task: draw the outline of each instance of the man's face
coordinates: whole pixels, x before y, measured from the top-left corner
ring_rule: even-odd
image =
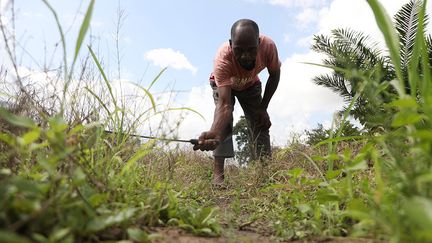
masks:
[[[255,67],[255,63],[258,50],[259,40],[253,30],[249,28],[240,28],[232,38],[230,41],[230,44],[234,54],[236,60],[242,68],[250,71]]]

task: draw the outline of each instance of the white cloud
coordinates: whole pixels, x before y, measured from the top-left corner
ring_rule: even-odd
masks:
[[[0,3],[0,13],[4,14],[3,13],[3,11],[5,11],[9,5],[10,1],[11,0],[1,0]]]
[[[282,65],[280,81],[277,92],[271,102],[268,110],[278,116],[284,117],[293,116],[309,116],[308,114],[315,112],[332,112],[341,106],[342,99],[328,89],[324,88],[313,83],[312,80],[317,75],[329,72],[329,69],[328,69],[305,63],[320,63],[322,57],[312,52],[304,54],[295,54],[285,60]]]
[[[308,37],[304,37],[297,40],[296,44],[300,47],[310,48],[313,43],[313,36],[306,36]]]
[[[10,2],[10,0],[0,0],[0,14],[1,22],[3,26],[7,26],[9,21],[8,20],[4,15],[5,15],[5,10],[6,12]]]
[[[342,108],[344,104],[343,99],[328,89],[314,84],[312,80],[317,75],[326,73],[332,70],[303,63],[303,62],[320,63],[323,57],[315,52],[310,51],[306,53],[296,53],[283,60],[281,76],[279,86],[270,103],[268,111],[273,124],[270,130],[272,142],[276,145],[286,145],[292,139],[293,135],[297,135],[307,129],[315,128],[318,122],[327,127],[331,125],[334,113]],[[316,15],[318,19],[314,23],[318,29],[317,33],[329,33],[334,28],[348,27],[370,34],[371,38],[377,41],[382,40],[382,36],[377,26],[373,14],[366,1],[360,0],[334,0],[328,6],[324,6],[325,1],[270,0],[269,3],[283,6],[300,8],[301,14],[297,15],[298,21],[307,21],[308,16]],[[206,122],[196,116],[187,116],[179,130],[179,135],[183,137],[196,137],[203,131],[210,128],[213,118],[214,107],[210,87],[194,87],[188,95],[186,105],[199,111],[206,118]],[[407,0],[383,0],[381,2],[387,10],[389,15],[393,16]],[[297,40],[291,39],[289,35],[284,36],[285,41],[296,42],[297,45],[310,47],[312,43],[312,36],[307,36]],[[237,104],[234,116],[237,120],[242,111]]]
[[[295,17],[297,23],[300,27],[304,27],[315,23],[320,19],[318,14],[320,10],[323,6],[326,6],[328,1],[324,0],[266,0],[266,2],[272,5],[282,6],[288,8],[294,9],[298,9],[299,13]]]
[[[285,60],[282,65],[280,82],[277,90],[270,104],[268,109],[273,125],[271,129],[271,133],[274,143],[278,145],[285,144],[293,134],[302,132],[305,129],[315,127],[317,122],[325,123],[330,121],[333,113],[342,108],[344,103],[342,99],[328,89],[314,84],[312,81],[313,77],[328,72],[330,70],[304,63],[304,62],[313,63],[320,63],[320,56],[312,52],[304,54],[295,54]],[[321,118],[326,116],[325,120],[317,121],[317,117]]]
[[[356,0],[357,1],[334,0],[328,8],[323,8],[321,11],[321,18],[318,25],[319,33],[330,33],[330,30],[338,28],[348,28],[365,33],[370,36],[372,40],[382,43],[380,47],[384,48],[384,43],[382,34],[377,25],[375,18],[371,9],[366,1]],[[386,10],[388,15],[392,18],[401,7],[409,1],[407,0],[381,0],[380,2]],[[428,13],[432,6],[432,2],[428,0]],[[431,27],[429,24],[429,30]]]
[[[189,70],[195,75],[197,71],[197,68],[191,64],[188,60],[185,55],[178,51],[174,51],[173,49],[169,48],[162,48],[158,49],[154,49],[149,51],[144,54],[144,58],[152,62],[156,66],[163,68],[167,67],[171,67],[175,69],[180,70],[184,69]]]
[[[8,21],[6,17],[2,16],[0,16],[1,20],[0,18],[1,22],[0,26],[7,26],[8,25]]]
[[[267,0],[267,2],[273,5],[283,6],[289,8],[296,7],[305,8],[314,7],[318,7],[324,5],[326,1],[324,0]]]
[[[318,11],[317,9],[309,8],[305,8],[297,15],[296,16],[296,21],[299,23],[300,27],[309,25],[318,21],[319,19]]]

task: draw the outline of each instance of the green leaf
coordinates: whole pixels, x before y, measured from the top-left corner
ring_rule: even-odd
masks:
[[[368,220],[372,219],[372,217],[370,213],[370,210],[362,200],[358,199],[353,199],[347,203],[347,208],[343,214],[358,220]]]
[[[302,204],[298,204],[294,206],[298,209],[298,210],[304,214],[309,213],[307,212],[311,212],[313,211],[311,206],[308,204],[304,204],[304,203]]]
[[[100,72],[107,87],[109,91],[111,97],[114,103],[115,107],[117,107],[117,103],[115,97],[113,93],[112,88],[108,79],[97,57],[90,46],[88,46],[88,48],[94,61],[98,68],[99,72]]]
[[[212,235],[214,234],[212,230],[209,228],[200,228],[202,229],[198,229],[197,232],[199,235],[204,235],[204,236],[208,235]]]
[[[422,175],[421,175],[416,178],[415,181],[418,188],[420,188],[425,184],[426,187],[427,185],[428,184],[432,182],[432,173],[427,173]]]
[[[413,197],[406,202],[404,206],[405,211],[407,212],[407,216],[410,221],[414,226],[415,228],[419,227],[417,228],[424,230],[428,230],[432,229],[432,200],[428,198],[420,197]]]
[[[398,91],[401,96],[405,94],[400,57],[400,48],[399,37],[393,24],[392,19],[386,12],[384,7],[376,0],[367,0],[367,1],[371,8],[374,14],[377,24],[381,31],[384,36],[385,41],[390,53],[391,58],[395,69],[397,78],[399,80],[397,84]]]
[[[90,25],[90,22],[92,14],[95,1],[93,0],[91,0],[91,1],[86,12],[84,19],[81,25],[78,37],[76,43],[75,52],[73,62],[75,62],[77,58],[79,51],[83,42],[85,36]]]
[[[41,191],[37,184],[33,181],[24,179],[19,177],[17,177],[12,180],[12,184],[17,187],[19,191],[24,192],[28,192],[33,194],[37,194],[41,193]]]
[[[419,22],[416,39],[416,44],[415,46],[421,49],[421,62],[423,71],[422,86],[421,92],[424,97],[431,97],[432,93],[432,88],[431,83],[432,77],[430,63],[430,49],[426,46],[425,39],[425,31],[426,33],[425,26],[428,22],[428,18],[426,15],[426,10],[427,0],[424,0],[419,15]],[[412,69],[409,71],[417,71],[417,69]],[[430,102],[428,105],[430,106]]]
[[[4,109],[5,108],[0,107],[0,117],[7,121],[9,123],[15,126],[27,128],[32,128],[36,127],[36,125],[34,121],[30,119],[31,118],[17,116],[11,113]]]
[[[82,169],[78,167],[74,172],[72,178],[72,182],[74,186],[79,186],[84,184],[86,180],[86,176]]]
[[[14,146],[15,145],[15,141],[14,137],[8,134],[4,133],[0,133],[0,141],[2,141],[6,143],[6,144],[10,146]]]
[[[214,213],[215,213],[216,209],[217,208],[212,208],[206,207],[208,208],[201,209],[200,212],[200,218],[202,218],[201,223],[201,225],[206,225],[211,218],[212,218]]]
[[[167,225],[172,226],[178,226],[179,224],[179,220],[176,218],[172,218],[168,220]]]
[[[72,79],[73,71],[78,55],[79,52],[85,36],[90,25],[91,16],[93,11],[94,2],[96,1],[92,0],[91,1],[87,10],[83,21],[81,25],[78,37],[76,43],[75,52],[74,56],[68,77],[64,86],[64,91],[63,89],[64,94],[64,98],[65,100],[65,95],[68,89],[70,83]]]
[[[415,112],[412,112],[403,110],[403,111],[398,112],[394,117],[391,125],[394,127],[401,127],[401,126],[414,124],[418,122],[422,119],[422,115],[419,114]]]
[[[293,168],[295,169],[291,169],[287,171],[287,175],[288,175],[294,178],[298,178],[299,176],[303,174],[304,170],[301,168]]]
[[[151,90],[150,89],[154,84],[167,69],[167,67],[166,67],[162,69],[159,73],[153,80],[147,89],[147,90]]]
[[[337,177],[341,174],[342,171],[340,170],[335,170],[331,171],[327,171],[326,176],[327,179],[330,180],[331,180]]]
[[[327,189],[322,189],[318,191],[317,192],[316,197],[317,195],[317,200],[321,203],[332,202],[337,201],[341,200],[340,199],[339,195],[334,192],[331,191]]]
[[[90,204],[94,207],[96,207],[107,201],[109,197],[108,194],[97,193],[90,196],[89,199],[88,198]]]
[[[361,212],[368,213],[370,210],[362,200],[355,198],[348,202],[347,209],[349,210],[353,210]]]
[[[71,128],[70,132],[67,134],[72,135],[77,134],[82,131],[86,128],[84,125],[80,124],[78,125],[77,125]]]
[[[195,233],[196,231],[195,227],[191,226],[193,225],[187,224],[180,224],[179,227],[189,232]]]
[[[22,141],[20,142],[22,146],[25,146],[32,143],[38,139],[39,139],[41,132],[42,131],[38,128],[36,128],[24,134],[18,141]]]
[[[132,83],[136,86],[144,91],[144,92],[149,98],[151,102],[153,110],[154,110],[155,113],[156,111],[156,104],[152,94],[149,91],[149,90],[137,84]]]
[[[322,145],[331,143],[336,142],[352,140],[360,140],[365,139],[365,136],[354,136],[340,137],[341,136],[333,138],[326,139],[320,142],[313,146],[316,148],[321,146]]]
[[[134,216],[138,209],[134,208],[128,208],[109,216],[103,216],[97,217],[90,221],[87,226],[87,230],[91,232],[96,232],[111,226],[122,223],[125,221],[129,220]]]
[[[90,88],[86,87],[85,88],[89,93],[93,95],[106,111],[109,117],[112,119],[111,116],[111,112],[105,104],[96,93],[93,92]]]
[[[127,231],[129,238],[130,239],[136,242],[147,242],[149,241],[148,236],[148,234],[144,231],[138,228],[128,228]]]
[[[30,243],[31,241],[24,237],[17,234],[13,232],[8,231],[0,230],[0,242],[17,243]]]
[[[70,228],[62,228],[55,231],[51,234],[49,238],[51,242],[59,242],[63,239],[69,234],[70,234],[71,230]]]
[[[121,175],[123,175],[130,170],[132,166],[136,164],[137,161],[146,155],[150,152],[151,152],[151,149],[147,148],[143,148],[145,149],[142,149],[136,153],[135,154],[132,158],[127,161],[125,165],[122,169],[121,171]]]
[[[405,108],[417,108],[418,106],[417,102],[411,97],[406,97],[408,98],[402,98],[394,101],[389,104],[394,107]]]
[[[432,140],[432,131],[426,130],[421,130],[413,132],[413,136],[416,137],[427,140]]]
[[[360,170],[364,170],[368,168],[367,162],[364,160],[360,160],[358,161],[353,162],[349,164],[347,164],[347,166],[345,168],[346,171],[353,171]]]

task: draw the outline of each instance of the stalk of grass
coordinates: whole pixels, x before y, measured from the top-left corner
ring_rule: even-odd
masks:
[[[351,138],[340,138],[341,132],[343,131],[344,125],[348,118],[351,110],[352,110],[356,102],[360,97],[363,93],[366,86],[365,81],[359,85],[359,89],[351,101],[348,107],[344,112],[342,117],[341,124],[335,135],[333,128],[335,124],[335,120],[333,120],[332,127],[329,138],[322,141],[314,146],[315,148],[319,146],[324,144],[328,144],[328,153],[334,153],[334,150],[337,146],[337,142]],[[341,68],[329,65],[320,64],[304,62],[307,64],[333,69],[335,71],[344,73],[349,76],[354,76],[359,78],[363,80],[368,80],[368,77],[348,69]],[[328,167],[327,166],[328,171],[333,171],[334,167],[334,164],[332,156],[329,156]],[[335,144],[332,143],[335,142]]]
[[[90,25],[90,23],[93,11],[95,0],[91,0],[91,1],[86,12],[82,23],[80,29],[79,34],[76,41],[75,51],[69,74],[68,75],[67,81],[64,88],[64,93],[66,93],[68,86],[72,79],[72,76],[75,64],[80,50],[85,37]]]
[[[420,11],[419,16],[419,24],[418,28],[416,41],[416,45],[418,49],[422,50],[421,57],[421,64],[423,72],[422,88],[423,96],[428,98],[425,99],[425,103],[429,108],[432,102],[430,99],[432,96],[432,86],[430,83],[432,79],[431,73],[431,69],[430,67],[428,58],[429,58],[425,41],[424,32],[425,13],[427,4],[427,0],[423,0],[423,5]],[[410,72],[417,73],[412,66]]]
[[[109,80],[108,79],[96,55],[92,49],[91,46],[88,46],[89,51],[101,75],[107,88],[108,88],[109,93],[114,106],[114,110],[107,115],[109,116],[114,115],[115,119],[114,123],[112,125],[114,126],[114,130],[117,131],[117,137],[119,140],[123,140],[124,138],[123,134],[122,134],[124,127],[123,121],[124,122],[125,111],[118,106],[117,100],[113,92],[113,90]],[[121,112],[121,116],[120,118],[118,112],[120,111]]]
[[[68,70],[67,57],[66,42],[63,30],[58,17],[57,13],[47,0],[42,0],[51,12],[54,17],[61,39],[60,41],[62,45],[63,53],[63,67],[64,77],[65,83],[68,78]]]
[[[390,56],[394,65],[395,70],[397,78],[396,84],[395,85],[400,96],[405,96],[405,86],[403,82],[403,78],[400,57],[400,51],[399,38],[396,31],[392,21],[390,17],[385,10],[385,8],[376,0],[367,0],[367,1],[373,12],[378,26],[384,36],[385,41],[389,50]]]
[[[298,153],[299,153],[307,159],[313,166],[319,174],[324,181],[328,181],[327,180],[323,173],[319,167],[312,158],[303,152],[302,151],[298,151]]]
[[[69,69],[67,61],[67,56],[66,43],[64,33],[58,17],[57,13],[47,0],[42,0],[51,12],[54,17],[61,39],[61,41],[63,52],[63,67],[64,77],[63,96],[60,109],[60,112],[63,116],[66,99],[68,88],[72,79],[73,72],[75,64],[85,36],[89,28],[92,14],[95,0],[91,0],[91,1],[87,10],[83,21],[81,25],[78,37],[76,41],[75,51],[71,66]]]

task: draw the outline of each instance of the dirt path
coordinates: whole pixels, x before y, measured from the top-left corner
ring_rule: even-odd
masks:
[[[163,243],[257,243],[291,242],[301,243],[299,242],[318,243],[364,243],[379,242],[384,243],[381,241],[375,241],[371,239],[352,238],[344,237],[328,237],[312,239],[291,241],[279,241],[270,237],[260,235],[260,234],[248,231],[242,231],[238,230],[227,233],[229,234],[218,237],[201,237],[189,234],[179,229],[173,228],[162,228],[155,231],[162,237],[152,242]]]
[[[201,237],[192,235],[185,232],[181,230],[173,228],[163,228],[156,231],[164,238],[153,241],[155,242],[174,243],[229,243],[233,242],[250,243],[254,242],[265,243],[276,242],[268,237],[262,236],[256,233],[244,231],[223,232],[229,234],[218,237]]]

